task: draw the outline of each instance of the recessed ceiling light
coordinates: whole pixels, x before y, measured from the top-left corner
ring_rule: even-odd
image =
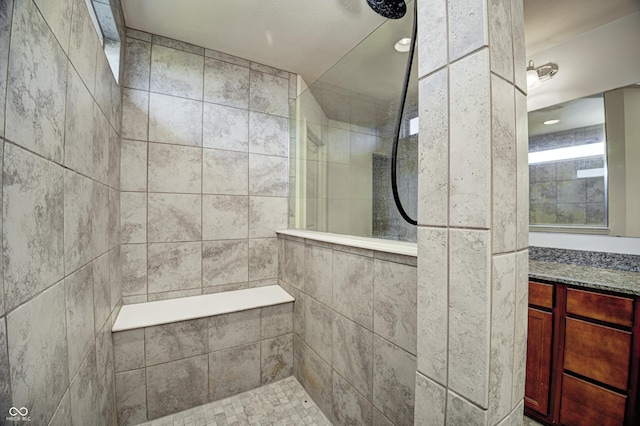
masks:
[[[556,124],[560,122],[560,120],[556,119],[551,119],[553,120],[548,120],[543,122],[544,125],[551,125]]]
[[[403,38],[397,42],[394,47],[398,52],[407,52],[410,50],[411,38]]]

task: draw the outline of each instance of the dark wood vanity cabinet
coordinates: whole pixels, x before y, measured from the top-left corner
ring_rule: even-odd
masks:
[[[605,425],[636,425],[639,420],[636,413],[638,405],[638,366],[640,358],[640,316],[638,312],[639,301],[634,298],[569,287],[561,284],[529,282],[529,315],[525,401],[525,413],[543,423],[550,425],[584,426]]]

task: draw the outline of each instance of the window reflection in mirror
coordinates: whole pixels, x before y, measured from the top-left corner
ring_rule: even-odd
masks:
[[[534,226],[607,228],[608,222],[607,199],[607,171],[604,97],[602,93],[533,111],[528,113],[529,137],[530,209],[530,225]]]

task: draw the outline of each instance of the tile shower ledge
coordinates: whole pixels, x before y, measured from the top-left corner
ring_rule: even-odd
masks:
[[[532,261],[529,262],[529,278],[544,280],[587,288],[591,289],[611,291],[634,296],[640,296],[640,273],[591,267],[579,265],[575,265],[544,261]]]
[[[278,285],[268,286],[217,293],[135,304],[123,305],[112,328],[112,332],[116,332],[195,319],[225,314],[286,303],[296,300]]]
[[[417,245],[416,243],[365,237],[347,235],[331,233],[303,230],[287,229],[289,230],[280,230],[276,231],[278,234],[300,238],[353,247],[408,256],[417,257]]]

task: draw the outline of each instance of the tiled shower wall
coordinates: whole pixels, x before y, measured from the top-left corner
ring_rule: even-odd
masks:
[[[453,1],[455,0],[418,1],[418,52],[420,115],[419,149],[418,260],[418,319],[416,393],[416,424],[441,425],[489,425],[521,424],[523,416],[527,325],[528,233],[528,163],[523,0]]]
[[[129,29],[127,33],[123,84],[122,163],[121,183],[123,284],[123,303],[133,303],[273,284],[277,278],[277,242],[275,230],[287,228],[288,162],[288,129],[289,99],[296,97],[296,75],[242,59],[181,42]]]
[[[215,316],[113,333],[116,377],[116,391],[119,425],[125,426],[137,424],[223,398],[283,379],[292,375],[293,365],[292,342],[292,321],[293,303],[278,305]]]
[[[342,246],[286,236],[280,236],[280,285],[295,297],[294,310],[294,374],[326,416],[336,424],[383,425],[413,425],[416,360],[416,258]]]
[[[26,407],[33,425],[115,425],[114,370],[111,325],[121,301],[119,184],[121,93],[107,62],[84,0],[2,0],[0,6],[0,130],[3,157],[2,190],[3,263],[0,295],[0,424],[4,421],[11,407]],[[118,28],[123,28],[119,2],[112,1]]]

